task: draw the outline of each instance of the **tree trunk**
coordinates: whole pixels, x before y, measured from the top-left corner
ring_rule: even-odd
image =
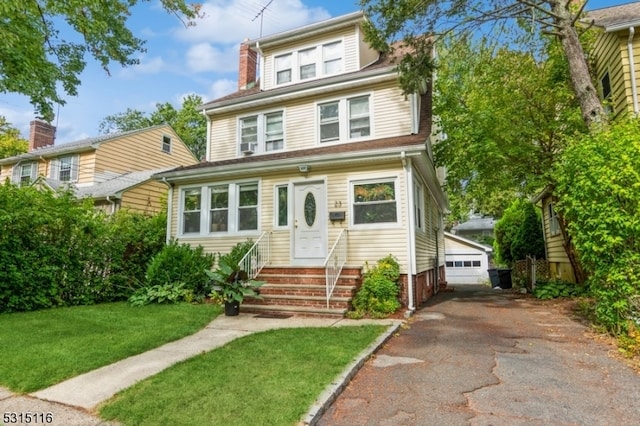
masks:
[[[582,116],[584,121],[588,127],[596,123],[602,123],[606,121],[606,113],[601,103],[596,89],[593,84],[584,52],[580,43],[577,32],[573,24],[574,16],[568,5],[572,1],[564,0],[556,0],[550,2],[555,19],[555,23],[559,26],[557,30],[569,65],[571,81],[582,112]]]
[[[577,284],[583,284],[586,279],[586,275],[580,264],[577,253],[573,244],[571,236],[567,233],[567,224],[564,218],[561,214],[556,212],[558,218],[558,222],[560,230],[562,235],[563,241],[563,247],[566,253],[571,264],[575,279]]]

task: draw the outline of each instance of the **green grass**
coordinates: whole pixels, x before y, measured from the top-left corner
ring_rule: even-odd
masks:
[[[8,388],[15,392],[30,392],[44,388],[69,378],[159,346],[167,342],[189,335],[202,328],[220,313],[220,307],[213,305],[150,305],[142,307],[133,307],[126,303],[111,303],[98,305],[54,309],[23,313],[0,314],[0,385]]]
[[[156,425],[161,424],[182,425],[215,424],[226,425],[296,425],[321,393],[355,357],[384,331],[386,327],[369,325],[327,328],[278,329],[246,336],[215,350],[180,363],[122,392],[100,407],[100,416],[109,420],[116,420],[127,425]]]

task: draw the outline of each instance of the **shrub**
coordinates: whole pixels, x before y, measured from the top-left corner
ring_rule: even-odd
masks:
[[[543,299],[550,299],[562,297],[571,297],[582,296],[587,294],[586,287],[572,283],[559,280],[552,280],[550,281],[538,281],[533,291],[534,298]]]
[[[376,266],[365,272],[362,285],[353,300],[353,306],[356,312],[350,317],[354,318],[366,315],[376,318],[380,318],[385,317],[397,310],[401,305],[398,299],[399,290],[398,281],[400,274],[400,269],[397,260],[391,255],[381,259],[377,262]]]
[[[188,244],[180,244],[173,240],[156,255],[152,259],[147,269],[145,284],[147,288],[170,285],[180,286],[186,290],[192,291],[195,296],[204,296],[208,290],[208,278],[204,271],[212,268],[214,261],[214,254],[205,253],[202,246],[194,247]]]
[[[515,261],[531,256],[541,258],[545,258],[544,239],[539,212],[535,208],[529,201],[522,199],[517,199],[506,209],[503,215],[496,223],[494,230],[495,235],[494,246],[497,262],[503,264],[511,264]]]
[[[628,332],[631,319],[630,299],[640,294],[640,202],[640,123],[636,118],[616,123],[573,141],[564,152],[556,172],[558,180],[554,194],[560,199],[556,207],[568,224],[567,229],[578,254],[580,262],[589,277],[588,282],[596,301],[595,315],[598,323],[614,334]]]
[[[169,283],[162,285],[156,285],[148,287],[143,287],[139,289],[129,298],[129,302],[134,306],[142,306],[153,303],[161,304],[165,304],[183,302],[192,302],[194,298],[193,292],[190,290],[185,288],[185,283]]]

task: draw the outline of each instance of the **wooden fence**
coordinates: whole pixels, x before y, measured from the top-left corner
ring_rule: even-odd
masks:
[[[527,259],[516,261],[513,273],[513,283],[521,287],[526,287],[529,292],[535,287],[536,280],[547,280],[549,277],[549,265],[546,259],[538,259],[530,257],[525,258]]]

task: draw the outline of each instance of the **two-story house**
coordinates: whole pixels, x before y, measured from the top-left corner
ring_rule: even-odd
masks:
[[[152,178],[155,173],[198,162],[195,157],[169,125],[161,125],[133,131],[105,135],[63,144],[54,144],[56,127],[36,119],[31,123],[28,153],[0,159],[0,181],[10,180],[17,185],[33,185],[54,190],[61,188],[71,188],[79,198],[92,198],[96,206],[110,213],[122,208],[143,212],[158,212],[162,207],[161,199],[167,194],[167,185]]]
[[[245,302],[242,310],[287,310],[300,313],[343,314],[352,292],[339,293],[341,279],[360,274],[361,268],[391,254],[400,261],[402,277],[402,300],[410,310],[424,302],[444,279],[444,248],[442,215],[449,207],[430,154],[431,90],[427,83],[425,93],[402,95],[393,59],[374,50],[365,41],[362,26],[366,16],[357,12],[240,44],[239,91],[201,106],[208,120],[207,162],[162,173],[158,177],[171,183],[168,234],[180,241],[203,246],[207,251],[226,253],[235,243],[249,239],[259,241],[262,260],[268,254],[268,263],[258,276],[269,283],[261,288],[262,301]],[[338,279],[338,293],[331,292]],[[313,277],[320,277],[316,287]]]
[[[589,53],[589,58],[595,85],[606,109],[614,119],[630,115],[637,115],[639,111],[638,98],[638,86],[640,82],[640,35],[635,34],[636,28],[640,28],[640,1],[626,4],[593,10],[586,13],[583,22],[598,33],[592,49]],[[562,233],[554,205],[555,201],[552,195],[552,188],[547,188],[532,200],[542,208],[546,253],[549,264],[551,278],[572,282],[576,282],[576,270],[566,253],[566,240]]]

